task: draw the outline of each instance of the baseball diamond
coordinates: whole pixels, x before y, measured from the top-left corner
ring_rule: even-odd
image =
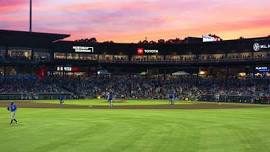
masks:
[[[270,152],[270,10],[269,12],[270,0],[168,0],[8,0],[0,0],[0,152]]]

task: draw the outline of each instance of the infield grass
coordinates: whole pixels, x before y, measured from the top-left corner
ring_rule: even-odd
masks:
[[[91,152],[270,152],[270,108],[236,109],[206,110],[103,110],[69,109],[18,109],[17,116],[20,124],[9,126],[8,121],[9,113],[4,108],[0,108],[0,152],[78,152],[82,151]]]

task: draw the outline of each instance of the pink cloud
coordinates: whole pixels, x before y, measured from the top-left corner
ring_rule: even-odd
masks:
[[[71,39],[91,37],[96,37],[101,40],[127,41],[137,41],[143,39],[146,35],[150,39],[167,38],[182,37],[192,35],[199,36],[203,34],[214,33],[224,35],[228,38],[234,38],[240,34],[247,35],[258,35],[263,33],[262,31],[270,26],[268,17],[270,13],[267,6],[270,6],[270,1],[266,0],[260,0],[260,3],[255,1],[236,0],[203,0],[172,0],[168,1],[160,0],[125,0],[111,1],[105,0],[101,1],[95,0],[90,1],[80,0],[73,1],[71,0],[61,0],[57,1],[49,0],[45,1],[35,0],[34,6],[34,31],[51,32],[60,32],[67,33],[72,35]],[[28,0],[13,0],[7,1],[0,0],[0,28],[26,29],[28,21]]]
[[[0,0],[0,3],[1,7],[8,7],[16,5],[21,5],[26,3],[27,2],[29,1],[25,0],[7,0],[9,1],[5,0]]]
[[[0,13],[8,13],[17,11],[21,9],[27,2],[26,0],[7,0],[9,1],[5,0],[0,0]]]

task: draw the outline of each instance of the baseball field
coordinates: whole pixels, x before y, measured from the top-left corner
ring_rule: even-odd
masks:
[[[78,152],[82,151],[93,152],[270,152],[270,106],[262,105],[215,103],[179,102],[174,105],[168,105],[167,101],[145,100],[133,101],[117,101],[111,110],[108,105],[104,100],[78,100],[66,101],[64,105],[59,105],[57,101],[21,101],[16,103],[18,107],[17,116],[19,123],[9,126],[9,113],[6,109],[8,102],[0,101],[0,152]]]

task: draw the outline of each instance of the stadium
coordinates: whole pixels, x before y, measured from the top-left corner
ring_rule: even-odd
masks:
[[[30,20],[30,31],[10,30],[0,30],[0,143],[1,151],[25,152],[44,151],[60,152],[91,151],[99,152],[104,151],[145,151],[150,152],[154,151],[209,152],[235,151],[240,152],[266,152],[270,151],[270,127],[269,123],[270,111],[270,36],[224,40],[215,35],[206,35],[202,37],[187,37],[183,39],[178,39],[151,41],[146,40],[135,43],[125,43],[109,41],[99,42],[94,38],[90,39],[66,40],[72,35],[64,33],[32,32],[32,20]],[[11,110],[13,101],[18,108],[18,112]]]
[[[83,99],[106,98],[107,92],[113,91],[116,99],[167,99],[169,94],[174,93],[180,100],[226,102],[235,102],[269,104],[269,68],[268,64],[270,57],[269,51],[270,47],[270,37],[252,38],[246,39],[230,40],[215,42],[203,42],[203,38],[197,38],[189,37],[177,43],[151,43],[146,42],[136,43],[118,43],[108,42],[100,43],[87,40],[71,41],[62,40],[70,35],[64,34],[56,34],[1,30],[0,32],[1,40],[1,67],[0,71],[2,76],[1,82],[3,86],[0,96],[0,99],[7,100],[11,99],[20,100],[37,100],[58,99],[60,95],[67,99]],[[9,82],[16,82],[16,86]]]

